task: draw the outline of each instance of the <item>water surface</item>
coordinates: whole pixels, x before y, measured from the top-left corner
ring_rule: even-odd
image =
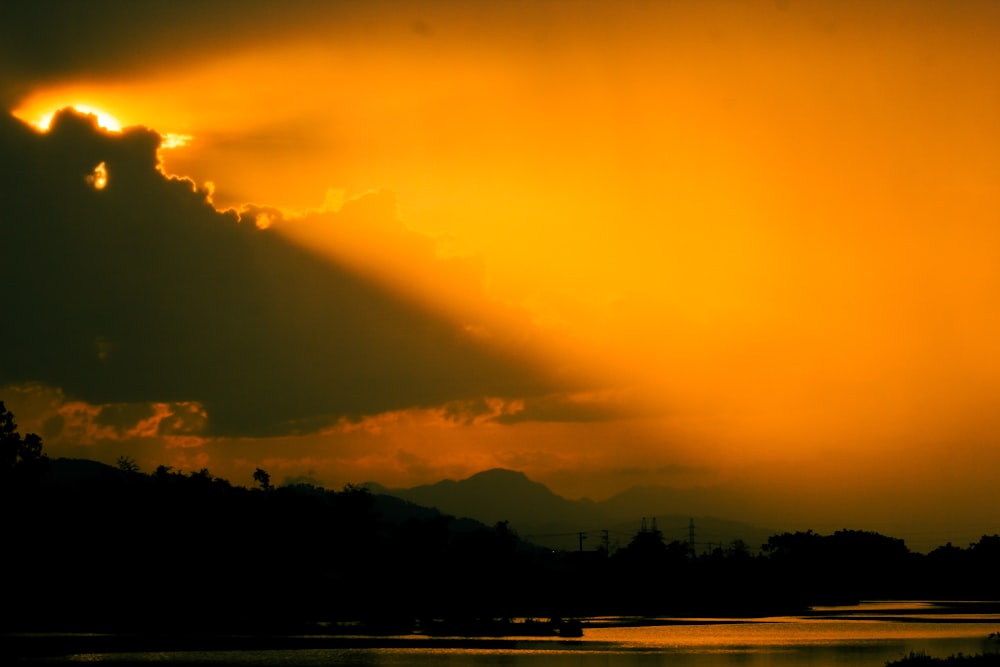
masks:
[[[988,636],[1000,630],[1000,616],[995,605],[968,603],[949,605],[921,602],[893,603],[871,603],[849,607],[817,607],[808,615],[755,619],[592,619],[580,639],[523,637],[498,640],[457,638],[453,640],[411,636],[372,640],[341,638],[327,647],[263,650],[217,651],[174,651],[72,654],[49,662],[150,663],[175,663],[209,665],[363,666],[406,667],[500,665],[519,667],[648,667],[662,665],[689,667],[753,667],[807,665],[818,667],[865,665],[876,667],[915,651],[941,657],[959,653],[978,653],[1000,649]]]

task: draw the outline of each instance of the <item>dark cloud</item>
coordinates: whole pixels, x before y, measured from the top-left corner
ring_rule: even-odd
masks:
[[[67,395],[96,404],[195,401],[204,406],[213,435],[264,435],[311,431],[336,419],[481,397],[539,395],[554,389],[544,375],[510,350],[490,349],[458,328],[389,293],[344,268],[309,253],[253,223],[261,208],[244,215],[217,212],[189,180],[167,178],[157,169],[158,134],[142,127],[115,134],[98,130],[92,117],[64,110],[44,135],[7,116],[0,123],[0,239],[0,277],[4,286],[3,325],[0,329],[0,383],[39,382],[64,389]],[[346,207],[333,220],[346,225],[364,225],[364,217],[395,210],[386,193],[373,193],[360,206]],[[101,162],[107,168],[108,186],[98,191],[87,178]]]
[[[5,63],[0,80],[0,102],[8,109],[33,87],[65,80],[132,73],[146,66],[150,57],[161,57],[169,50],[171,38],[175,55],[182,53],[186,44],[213,25],[207,18],[218,3],[208,2],[203,9],[197,3],[167,3],[159,0],[129,4],[104,0],[77,2],[70,0],[39,0],[35,2],[7,2],[0,6],[0,60]],[[218,40],[225,40],[232,31],[218,31]]]
[[[3,51],[13,66],[41,77],[124,70],[142,62],[149,53],[184,53],[191,44],[226,46],[270,32],[297,21],[295,8],[300,12],[309,4],[293,0],[280,7],[268,0],[242,0],[237,6],[228,0],[200,0],[196,2],[177,2],[173,0],[146,0],[140,3],[123,3],[117,0],[90,0],[84,3],[73,0],[35,0],[31,2],[8,2],[0,10],[0,36],[3,40]]]
[[[200,0],[196,1],[156,0],[125,2],[118,0],[47,0],[15,1],[0,4],[0,99],[6,109],[35,86],[69,80],[91,80],[148,74],[152,66],[197,67],[207,54],[230,53],[251,44],[261,45],[292,36],[299,40],[318,39],[327,40],[341,37],[339,30],[356,18],[387,10],[391,17],[396,11],[392,0],[374,3],[351,0],[319,2],[312,0],[239,0]],[[407,28],[404,14],[397,23]]]

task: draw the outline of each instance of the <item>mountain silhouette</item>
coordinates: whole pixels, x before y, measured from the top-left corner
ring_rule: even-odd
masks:
[[[531,480],[522,472],[498,468],[476,473],[463,481],[445,480],[433,484],[417,486],[409,489],[388,489],[372,482],[367,485],[374,492],[399,497],[419,505],[436,508],[445,513],[460,517],[470,517],[489,525],[508,520],[512,527],[522,532],[524,526],[545,529],[571,522],[591,522],[598,511],[591,501],[570,501],[554,493],[543,484]]]
[[[373,482],[365,484],[373,493],[393,496],[458,517],[468,517],[489,525],[505,520],[524,538],[537,544],[557,549],[579,549],[581,532],[585,534],[584,548],[590,550],[600,547],[606,530],[610,548],[626,544],[639,529],[644,519],[650,527],[654,520],[667,541],[688,541],[690,525],[694,521],[696,549],[700,551],[739,539],[745,541],[754,552],[776,531],[733,520],[697,515],[706,491],[654,486],[634,487],[603,501],[565,499],[543,484],[532,480],[521,472],[496,467],[457,481],[450,480],[404,489],[387,488]]]

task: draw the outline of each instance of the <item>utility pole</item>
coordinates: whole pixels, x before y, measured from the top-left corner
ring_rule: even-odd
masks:
[[[579,546],[579,550],[582,554],[583,550],[583,542],[587,537],[586,533],[582,532],[578,532]]]
[[[610,555],[610,545],[609,530],[607,529],[602,530],[603,536],[603,541],[605,553],[606,557]]]
[[[695,557],[695,527],[693,517],[689,519],[689,546],[691,557]]]

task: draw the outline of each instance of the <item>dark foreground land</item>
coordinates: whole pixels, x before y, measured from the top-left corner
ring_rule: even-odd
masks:
[[[1000,653],[987,653],[975,655],[958,655],[945,658],[937,658],[924,655],[912,654],[900,660],[887,663],[887,667],[915,667],[956,665],[962,667],[992,667],[1000,665]]]
[[[738,541],[697,555],[686,542],[667,542],[658,530],[639,530],[624,549],[556,552],[524,542],[506,521],[489,527],[352,486],[336,492],[306,485],[273,487],[267,474],[259,469],[254,490],[233,485],[204,471],[184,475],[163,466],[147,475],[124,458],[116,468],[85,460],[47,460],[38,436],[21,436],[0,401],[0,501],[5,511],[0,633],[7,637],[25,633],[101,633],[205,641],[259,635],[273,638],[307,634],[342,635],[348,626],[353,634],[404,635],[419,630],[425,635],[500,636],[510,634],[510,618],[567,619],[603,616],[751,617],[803,612],[813,605],[850,604],[862,599],[1000,600],[1000,535],[985,536],[967,548],[945,545],[925,555],[911,552],[902,540],[870,532],[843,530],[830,535],[802,532],[775,535],[757,547]],[[531,627],[534,631],[571,637],[577,627],[554,623]]]
[[[1000,652],[993,651],[987,653],[972,655],[953,655],[946,658],[936,658],[920,653],[912,653],[900,660],[887,663],[887,667],[915,667],[955,665],[961,667],[991,667],[1000,665]],[[1000,651],[1000,632],[990,634],[989,639]]]
[[[553,552],[524,542],[506,522],[486,527],[352,487],[336,492],[309,486],[242,488],[207,473],[180,474],[161,467],[152,474],[117,469],[91,462],[50,461],[44,476],[8,480],[1,492],[6,512],[7,576],[4,584],[3,629],[9,632],[300,633],[321,624],[358,623],[370,633],[397,634],[443,622],[481,636],[483,625],[513,618],[567,619],[600,616],[757,616],[796,613],[820,604],[848,604],[863,599],[999,599],[1000,536],[987,536],[965,548],[946,545],[926,555],[910,552],[903,541],[875,533],[847,530],[828,535],[805,532],[774,535],[760,549],[740,542],[695,555],[686,543],[666,542],[657,530],[638,531],[628,545],[616,551]]]

